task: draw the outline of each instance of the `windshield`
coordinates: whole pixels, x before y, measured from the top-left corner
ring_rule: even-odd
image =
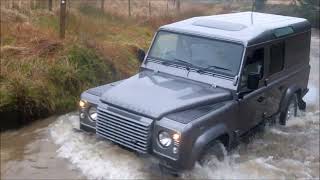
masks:
[[[217,40],[198,37],[194,36],[186,35],[163,31],[159,31],[153,45],[149,53],[149,57],[162,60],[166,62],[170,62],[174,63],[178,62],[183,62],[187,65],[193,65],[193,67],[199,68],[203,71],[209,71],[223,74],[233,76],[237,75],[240,65],[243,50],[243,46],[239,44]]]

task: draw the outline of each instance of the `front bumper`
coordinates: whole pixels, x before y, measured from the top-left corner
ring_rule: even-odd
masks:
[[[80,117],[80,129],[84,131],[89,132],[96,133],[98,137],[103,137],[101,138],[107,139],[115,143],[143,154],[149,154],[155,157],[160,160],[160,164],[165,167],[174,171],[179,171],[192,168],[193,164],[188,162],[190,160],[187,158],[180,158],[179,154],[171,157],[171,153],[164,151],[158,147],[157,142],[156,136],[152,134],[157,134],[156,132],[163,130],[163,128],[159,129],[154,127],[154,123],[158,123],[159,121],[153,123],[153,120],[143,117],[138,116],[129,112],[103,104],[99,104],[98,109],[98,120],[95,122],[89,120],[87,115],[83,118]],[[135,121],[135,123],[140,124],[139,126],[132,123],[124,122],[125,119],[131,122]],[[137,137],[137,135],[146,135],[145,139],[141,137]],[[106,122],[106,118],[110,118],[112,120],[110,122]],[[80,114],[84,112],[84,110],[80,110]],[[146,131],[141,131],[144,127]],[[135,128],[136,132],[131,130]],[[167,123],[166,121],[161,123]],[[130,119],[127,117],[131,117]]]
[[[96,129],[94,127],[90,126],[89,126],[86,124],[80,122],[80,129],[86,132],[96,133]]]

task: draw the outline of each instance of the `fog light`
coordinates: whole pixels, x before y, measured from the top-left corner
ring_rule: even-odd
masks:
[[[85,114],[82,112],[81,114],[80,112],[80,117],[81,119],[85,118]]]
[[[173,153],[176,154],[178,153],[178,148],[177,147],[173,147]]]

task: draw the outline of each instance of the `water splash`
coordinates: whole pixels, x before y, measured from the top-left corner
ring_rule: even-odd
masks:
[[[202,167],[198,163],[193,170],[182,174],[181,178],[190,179],[216,178],[221,179],[275,178],[279,179],[292,178],[319,178],[319,112],[316,113],[307,113],[304,117],[294,119],[289,123],[287,128],[277,126],[267,129],[267,131],[259,135],[248,144],[242,144],[221,162],[214,158]],[[79,124],[79,120],[77,114],[67,114],[59,118],[57,122],[51,125],[50,129],[50,133],[55,143],[59,145],[58,156],[67,159],[85,174],[89,179],[100,179],[111,178],[115,179],[134,178],[152,178],[159,177],[159,174],[155,174],[150,170],[157,162],[149,157],[141,157],[134,153],[124,149],[108,141],[98,140],[95,135],[75,131],[74,128],[78,128]]]
[[[79,119],[77,115],[72,113],[60,117],[50,128],[50,133],[55,143],[59,145],[58,156],[67,159],[78,168],[90,179],[102,179],[109,178],[113,179],[136,178],[148,178],[149,176],[145,170],[150,166],[144,158],[138,157],[135,153],[127,151],[108,141],[98,140],[95,135],[77,131],[79,124]]]

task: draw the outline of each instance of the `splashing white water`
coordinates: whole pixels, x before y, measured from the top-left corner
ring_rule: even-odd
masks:
[[[149,165],[148,164],[144,157],[138,157],[135,153],[127,151],[108,141],[97,140],[95,135],[77,131],[79,124],[79,117],[75,114],[68,114],[60,117],[50,128],[50,133],[56,144],[60,145],[58,152],[58,156],[68,159],[86,175],[90,179],[100,179],[109,178],[113,179],[134,178],[148,178],[148,174],[145,171]],[[151,158],[147,159],[151,162]]]
[[[305,117],[293,119],[289,124],[287,128],[280,127],[272,127],[248,144],[243,144],[228,156],[224,161],[220,162],[214,159],[204,166],[196,165],[193,170],[182,174],[182,178],[191,179],[197,178],[200,179],[207,178],[230,179],[275,178],[279,179],[292,178],[314,178],[319,177],[319,159],[319,113],[307,113]],[[97,140],[95,135],[79,132],[73,129],[78,127],[79,121],[77,114],[67,114],[59,118],[59,120],[50,127],[50,133],[56,144],[60,146],[58,150],[58,155],[63,158],[67,159],[78,168],[90,179],[102,179],[109,178],[113,179],[136,178],[153,178],[159,176],[149,171],[157,162],[149,157],[140,157],[136,154],[123,149],[109,141]]]
[[[315,85],[311,85],[307,88],[309,88],[309,92],[305,95],[304,100],[308,103],[308,107],[309,106],[319,107],[319,91],[318,87],[313,86]]]

